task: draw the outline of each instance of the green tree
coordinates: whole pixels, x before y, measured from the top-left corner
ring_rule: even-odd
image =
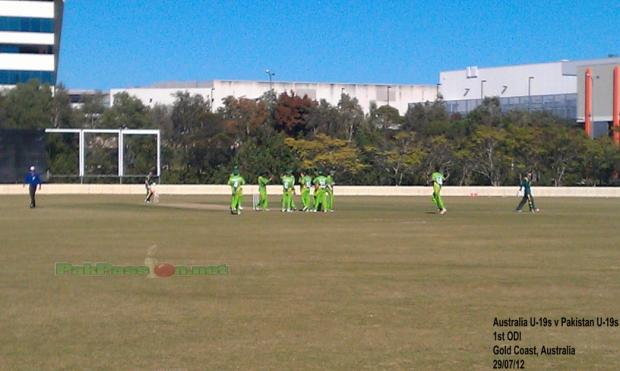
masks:
[[[378,120],[379,125],[384,131],[390,129],[399,129],[404,122],[404,118],[400,116],[399,112],[396,108],[386,105],[377,108],[375,113]]]
[[[9,90],[2,101],[2,106],[0,110],[0,128],[14,128],[29,129],[44,128],[52,126],[53,119],[53,115],[52,111],[53,103],[52,91],[48,85],[42,85],[36,80],[31,80],[24,84],[19,84],[14,88]]]
[[[52,101],[52,125],[56,128],[62,127],[66,128],[75,127],[74,122],[76,118],[76,115],[72,109],[69,94],[62,84],[55,88]]]
[[[565,184],[565,179],[574,184],[581,181],[581,170],[580,159],[585,152],[588,140],[583,133],[567,127],[563,126],[545,130],[541,149],[543,157],[543,163],[548,166],[553,185],[556,186],[561,186]]]
[[[252,182],[256,181],[258,176],[270,174],[278,176],[288,170],[300,170],[300,165],[299,160],[290,147],[285,142],[285,134],[277,132],[272,128],[268,126],[262,126],[257,129],[255,136],[241,145],[234,162],[240,166],[246,179]]]
[[[415,134],[411,132],[402,131],[393,136],[393,146],[388,150],[378,153],[383,158],[381,162],[392,180],[391,184],[398,185],[402,185],[404,177],[408,176],[410,177],[416,173],[422,163],[424,156],[424,150],[416,141]]]
[[[358,102],[357,98],[352,98],[347,94],[342,94],[338,106],[338,126],[344,133],[344,138],[351,143],[357,130],[362,126],[364,119],[364,114],[362,109]]]
[[[178,92],[170,114],[171,130],[165,134],[165,167],[168,171],[168,182],[195,183],[220,183],[225,181],[229,170],[231,162],[240,143],[235,141],[234,136],[226,132],[224,122],[221,113],[212,113],[209,102],[204,100],[201,95],[191,95],[186,92]]]
[[[363,171],[367,166],[359,159],[360,155],[359,150],[353,145],[345,140],[332,138],[323,134],[318,134],[314,140],[286,138],[285,142],[296,154],[300,160],[302,169],[313,169],[332,170],[336,171],[338,178],[345,183],[350,183],[354,179],[355,175]]]
[[[152,122],[149,119],[149,109],[143,104],[141,100],[125,92],[121,92],[114,95],[113,105],[103,113],[100,124],[104,128],[122,128],[137,129],[148,128]]]
[[[468,148],[470,156],[468,160],[472,163],[472,168],[473,172],[478,174],[489,183],[494,186],[501,186],[510,168],[510,157],[506,150],[506,144],[507,134],[505,130],[488,126],[480,126],[474,133],[468,145]]]
[[[75,110],[78,117],[76,120],[77,125],[84,128],[102,128],[101,121],[104,112],[106,111],[107,107],[105,103],[106,95],[100,92],[96,92],[95,94],[84,95],[81,107]]]

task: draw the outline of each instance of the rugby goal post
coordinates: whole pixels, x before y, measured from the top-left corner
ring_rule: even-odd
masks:
[[[81,180],[86,176],[85,171],[85,134],[116,134],[118,137],[118,176],[121,181],[124,176],[124,135],[155,135],[157,140],[156,157],[156,168],[157,176],[161,177],[161,133],[159,129],[94,129],[60,128],[49,128],[44,130],[47,133],[69,133],[78,134],[79,138],[79,176]]]

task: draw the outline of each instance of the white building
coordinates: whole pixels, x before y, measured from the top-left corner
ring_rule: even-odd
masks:
[[[229,96],[252,99],[258,98],[273,88],[276,94],[293,91],[296,95],[309,97],[318,101],[323,99],[333,105],[337,105],[343,93],[358,99],[360,105],[365,113],[369,111],[370,104],[374,102],[377,106],[388,105],[398,109],[401,114],[406,113],[409,103],[435,101],[437,94],[437,87],[433,85],[374,84],[346,83],[337,83],[262,81],[213,80],[202,82],[173,82],[158,84],[148,87],[141,88],[111,89],[110,100],[113,104],[113,96],[120,92],[125,92],[140,99],[145,104],[151,106],[156,104],[171,105],[174,101],[174,94],[179,91],[185,91],[191,94],[201,95],[212,102],[214,109],[222,106],[222,99]]]
[[[28,1],[0,0],[0,87],[11,87],[18,83],[23,83],[34,78],[44,83],[55,85],[56,80],[62,23],[64,0]]]
[[[606,58],[601,59],[578,61],[563,61],[547,63],[494,67],[487,68],[469,67],[460,70],[440,72],[439,91],[447,105],[448,111],[452,113],[465,113],[469,112],[479,105],[483,97],[499,97],[502,109],[544,110],[549,111],[561,117],[573,120],[577,119],[577,105],[578,81],[577,70],[579,66],[586,65],[590,66],[620,62],[620,58]]]

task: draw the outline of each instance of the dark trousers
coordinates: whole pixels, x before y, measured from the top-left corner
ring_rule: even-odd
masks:
[[[524,195],[517,207],[516,209],[517,211],[521,210],[526,203],[528,203],[529,209],[531,211],[535,209],[536,209],[533,196],[531,194],[525,193],[524,194]]]
[[[36,195],[37,186],[35,185],[30,185],[29,188],[30,199],[31,201],[30,206],[31,208],[35,208],[36,206],[36,199],[35,195]]]

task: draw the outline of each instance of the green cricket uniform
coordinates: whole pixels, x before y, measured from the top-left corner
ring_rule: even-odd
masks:
[[[432,174],[433,188],[433,193],[432,198],[433,202],[440,211],[444,210],[445,208],[440,192],[443,184],[444,178],[443,174],[439,172],[435,172]]]
[[[299,182],[301,187],[301,199],[304,212],[310,210],[314,207],[313,206],[310,195],[312,184],[312,177],[308,175],[304,175],[304,176],[299,178]]]
[[[326,205],[326,199],[327,179],[324,175],[320,175],[314,178],[313,183],[315,186],[315,211],[320,211],[327,212]]]
[[[240,214],[241,206],[243,195],[242,190],[242,186],[245,185],[245,181],[243,177],[239,175],[231,174],[230,179],[229,177],[228,185],[231,186],[232,195],[231,200],[231,213],[236,214]]]
[[[326,177],[326,186],[327,184],[326,193],[326,208],[329,212],[334,210],[334,198],[333,187],[335,183],[331,174]]]
[[[270,181],[270,179],[266,177],[262,176],[259,176],[258,178],[259,194],[259,198],[257,206],[256,204],[257,209],[265,210],[268,209],[268,201],[267,188],[266,190],[267,185]]]
[[[295,208],[293,197],[294,193],[295,178],[291,175],[285,175],[281,177],[283,187],[282,202],[282,211],[293,211]]]
[[[520,211],[527,202],[531,212],[537,211],[533,196],[531,192],[531,182],[527,176],[521,180],[519,191],[523,190],[523,196],[521,200],[516,209],[516,211]]]

